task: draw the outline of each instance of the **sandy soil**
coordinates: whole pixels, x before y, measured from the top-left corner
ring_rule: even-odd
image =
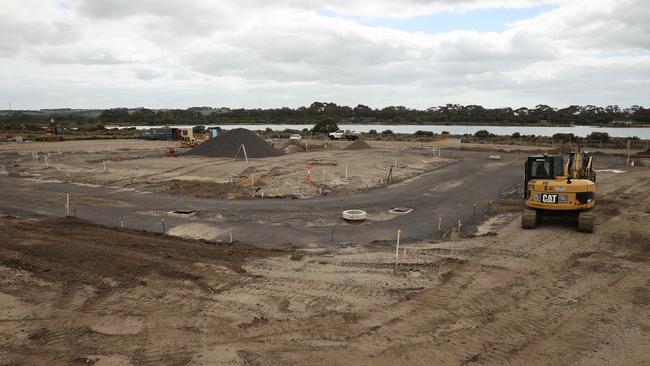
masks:
[[[624,173],[602,172],[599,176],[596,233],[577,233],[574,222],[550,219],[531,232],[520,229],[518,213],[506,212],[483,223],[475,237],[439,242],[418,243],[400,251],[402,263],[397,274],[393,273],[394,249],[387,246],[314,247],[298,251],[263,249],[248,245],[220,245],[132,231],[111,229],[73,220],[32,221],[10,218],[0,220],[0,364],[191,365],[646,365],[650,363],[650,203],[649,169]]]
[[[106,152],[124,151],[137,150],[157,150],[161,152],[168,147],[179,147],[179,141],[149,141],[133,139],[117,139],[115,140],[88,140],[53,142],[23,142],[19,143],[13,142],[8,142],[0,143],[0,153],[11,153],[28,154],[31,156],[32,152],[39,153],[47,153],[58,154],[60,150],[62,153],[71,152],[93,153]]]
[[[322,149],[323,142],[307,142],[313,145],[321,144],[320,151],[296,152],[277,157],[261,159],[239,160],[190,156],[165,157],[163,148],[171,143],[118,140],[114,141],[103,141],[101,145],[87,145],[81,142],[70,142],[64,146],[72,152],[50,153],[46,164],[43,152],[35,160],[31,153],[35,151],[51,151],[52,143],[38,143],[15,145],[22,147],[13,156],[5,154],[4,165],[9,174],[47,180],[55,180],[157,191],[200,197],[227,197],[232,198],[263,197],[306,197],[325,194],[348,193],[384,184],[392,165],[392,182],[398,182],[435,169],[449,162],[449,153],[445,152],[440,158],[431,148],[399,142],[381,143],[371,142],[373,149],[348,151],[344,149],[351,142],[327,142],[327,149]],[[311,184],[307,184],[307,165],[311,165]],[[27,145],[33,150],[25,150]]]

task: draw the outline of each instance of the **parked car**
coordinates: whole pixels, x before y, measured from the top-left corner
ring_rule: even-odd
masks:
[[[343,139],[350,140],[356,140],[360,137],[360,133],[355,131],[349,130],[338,130],[338,131],[330,133],[329,136],[330,139],[335,140]]]
[[[297,141],[301,141],[302,139],[301,135],[297,134],[292,134],[289,139],[290,141],[292,140]]]

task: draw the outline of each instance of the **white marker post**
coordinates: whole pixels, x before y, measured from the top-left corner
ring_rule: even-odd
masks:
[[[233,241],[232,231],[229,231],[229,242],[232,243]]]
[[[70,212],[69,207],[70,209],[69,202],[69,193],[66,193],[66,201],[65,205],[66,217],[69,216],[70,216]]]
[[[438,224],[438,231],[440,231],[441,230],[442,218],[443,217],[439,217]]]
[[[348,178],[348,163],[346,160],[345,165],[345,179],[347,182]]]
[[[103,170],[106,171],[106,163],[107,162],[103,161]]]
[[[395,258],[395,264],[394,273],[397,274],[399,259],[399,251],[400,237],[401,231],[399,228],[397,231],[396,247]]]

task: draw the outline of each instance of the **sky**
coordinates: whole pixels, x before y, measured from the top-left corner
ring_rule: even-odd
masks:
[[[650,105],[650,1],[637,0],[235,0],[0,0],[0,109],[149,107],[154,108],[186,108],[192,106],[263,108],[309,106],[314,100],[352,106],[362,104],[377,108],[394,105],[423,109],[448,103],[477,104],[489,107],[532,107],[541,103],[563,108],[571,104],[607,106]]]

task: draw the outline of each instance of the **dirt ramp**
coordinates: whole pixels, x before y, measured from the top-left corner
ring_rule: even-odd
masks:
[[[243,157],[243,151],[240,150],[243,145],[249,158],[263,158],[277,156],[281,155],[282,153],[248,129],[239,128],[230,131],[215,138],[203,143],[186,153],[188,155],[197,155],[211,157],[224,157],[233,158],[238,154]]]
[[[356,141],[345,148],[345,150],[360,150],[371,149],[371,146],[364,141],[362,140],[358,140]]]

